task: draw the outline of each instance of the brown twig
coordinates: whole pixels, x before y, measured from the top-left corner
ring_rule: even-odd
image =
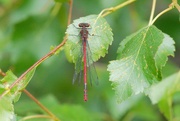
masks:
[[[25,89],[22,91],[29,97],[38,105],[47,113],[52,117],[54,117],[52,118],[56,121],[61,121],[51,112],[43,105],[30,93]]]
[[[28,91],[25,89],[22,91],[28,96],[38,105],[48,114],[52,117],[50,118],[52,118],[56,121],[61,121],[52,113],[43,105]],[[0,68],[0,73],[3,77],[6,76],[6,72],[5,74]]]
[[[6,77],[6,72],[5,74],[0,68],[0,75],[4,77],[5,75]]]
[[[28,73],[35,68],[41,63],[47,59],[51,56],[64,45],[66,41],[66,37],[65,37],[61,44],[60,44],[55,48],[43,57],[39,60],[27,70],[12,84],[9,86],[9,90],[11,89],[17,84],[21,81],[22,81],[22,80],[26,75]],[[6,91],[5,91],[0,95],[0,99],[5,95],[7,95],[5,94],[9,91],[7,89]]]
[[[64,40],[55,48],[39,60],[34,64],[20,76],[14,83],[9,86],[9,91],[11,89],[17,84],[21,81],[22,81],[22,80],[26,75],[28,73],[35,68],[40,64],[50,57],[55,53],[65,44],[67,39],[67,34],[64,38]],[[72,6],[73,0],[70,0],[69,14],[68,19],[68,26],[70,24],[72,12]],[[7,89],[6,91],[5,91],[0,95],[0,99],[9,92],[8,91]]]
[[[9,91],[12,88],[24,78],[28,72],[29,72],[33,69],[35,68],[40,64],[51,56],[55,53],[65,44],[67,39],[67,34],[64,38],[64,40],[55,48],[39,60],[26,71],[11,85],[10,84]],[[51,116],[57,121],[61,121],[52,113],[44,106],[31,94],[25,89],[22,91],[27,95],[38,105],[47,113]],[[72,11],[73,0],[70,0],[69,5],[70,5],[69,10],[68,20],[67,24],[69,25],[71,21]],[[4,76],[6,75],[0,68],[0,75]],[[4,92],[0,95],[0,99],[7,93],[6,91]]]
[[[69,3],[69,9],[68,20],[68,24],[67,22],[68,26],[71,22],[72,12],[73,3],[73,0],[70,0]]]

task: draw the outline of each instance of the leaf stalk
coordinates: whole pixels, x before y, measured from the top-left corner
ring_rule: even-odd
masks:
[[[172,5],[171,7],[170,5],[169,7],[158,14],[152,21],[149,25],[155,24],[154,23],[160,16],[169,11],[173,9]]]
[[[180,6],[177,1],[178,0],[172,0],[172,1],[174,5],[178,10],[180,13]]]
[[[154,17],[154,15],[156,4],[156,0],[153,0],[151,12],[149,23],[148,25],[150,26]]]

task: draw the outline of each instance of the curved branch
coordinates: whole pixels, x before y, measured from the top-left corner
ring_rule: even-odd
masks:
[[[173,9],[173,7],[171,5],[170,7],[166,9],[161,12],[154,18],[150,24],[151,25],[162,15],[167,12]]]
[[[65,44],[67,39],[67,35],[65,35],[64,40],[55,48],[39,60],[34,64],[20,76],[14,83],[10,85],[8,90],[4,91],[0,96],[0,99],[8,93],[10,89],[11,89],[17,84],[21,81],[22,81],[22,80],[26,75],[28,73],[35,68],[40,64],[50,57],[54,54]],[[71,15],[72,11],[72,6],[73,0],[70,0],[70,4],[71,2],[69,9],[68,23],[67,21],[68,25],[70,24],[71,17],[72,13]]]

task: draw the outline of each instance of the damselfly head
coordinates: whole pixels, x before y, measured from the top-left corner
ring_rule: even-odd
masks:
[[[89,27],[91,25],[88,23],[79,23],[79,27]]]

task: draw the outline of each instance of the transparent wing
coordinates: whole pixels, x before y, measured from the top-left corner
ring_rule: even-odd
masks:
[[[90,80],[91,87],[94,82],[97,86],[99,84],[97,72],[95,66],[93,62],[92,55],[88,42],[88,40],[86,45],[87,55],[87,60],[88,74],[88,80]]]
[[[80,83],[79,84],[84,81],[82,81],[83,77],[82,79],[83,73],[83,49],[82,42],[81,45],[78,51],[79,51],[79,54],[78,59],[75,64],[75,71],[72,82],[74,84],[76,82]],[[82,41],[78,41],[80,42]]]

